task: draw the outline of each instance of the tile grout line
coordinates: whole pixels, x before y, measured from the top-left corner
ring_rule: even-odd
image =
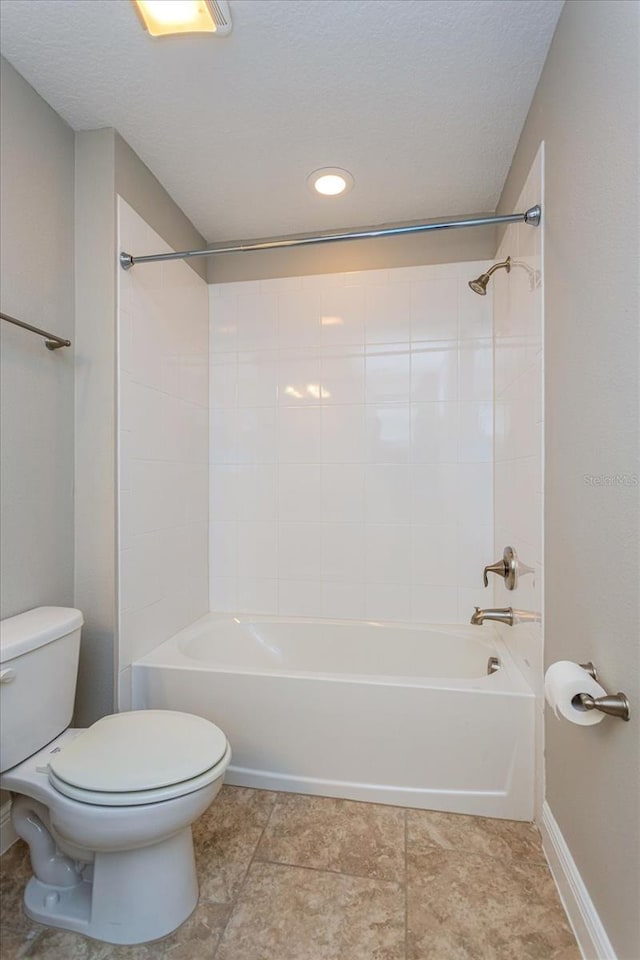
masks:
[[[248,865],[242,882],[231,902],[231,906],[227,920],[222,930],[212,958],[214,960],[217,956],[236,906],[242,895],[252,866],[255,860],[255,856],[272,816],[278,801],[276,793],[274,800],[255,847]]]
[[[30,948],[34,946],[40,939],[47,930],[42,930],[37,932],[35,936],[31,939],[27,934],[22,938],[22,942],[19,947],[19,951],[17,955],[18,958],[26,954],[19,952],[24,950],[24,948]],[[10,933],[13,931],[9,930],[7,931]]]
[[[386,878],[366,876],[362,874],[355,874],[329,868],[317,867],[286,861],[280,861],[268,859],[255,859],[255,863],[262,863],[271,865],[303,870],[336,876],[344,877],[350,879],[363,880],[375,883],[392,884],[396,886],[401,886],[403,881]]]
[[[517,856],[511,852],[507,854],[490,854],[476,850],[471,847],[464,846],[456,847],[449,847],[438,844],[425,841],[425,846],[428,851],[440,851],[443,855],[452,856],[476,857],[484,860],[497,861],[504,863],[524,863],[534,866],[547,866],[546,859],[540,859],[536,856],[526,855]]]

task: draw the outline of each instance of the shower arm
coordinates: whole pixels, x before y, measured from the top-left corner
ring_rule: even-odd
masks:
[[[153,255],[135,256],[123,251],[119,256],[119,262],[122,269],[128,270],[136,264],[190,259],[228,253],[247,252],[298,247],[325,243],[423,233],[437,230],[523,222],[531,226],[539,226],[541,218],[541,207],[536,205],[521,213],[490,216],[399,225],[394,227],[377,227],[341,233],[274,238],[218,247]]]
[[[491,277],[493,273],[499,269],[505,269],[510,273],[511,265],[511,258],[512,257],[508,256],[505,261],[498,262],[492,265],[484,274],[487,278]]]

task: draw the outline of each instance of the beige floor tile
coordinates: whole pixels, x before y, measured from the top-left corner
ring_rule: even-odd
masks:
[[[3,925],[0,929],[0,957],[4,960],[22,960],[38,934],[36,933],[26,938],[22,933],[7,929]]]
[[[463,852],[454,852],[431,847],[424,853],[408,853],[408,903],[407,960],[554,960],[575,943],[559,900],[547,866],[536,862],[505,860]]]
[[[254,862],[219,947],[215,960],[404,960],[404,891],[398,883],[353,877],[288,866]]]
[[[270,820],[256,853],[256,859],[309,867],[376,879],[400,881],[404,879],[405,861],[405,811],[399,808],[330,798],[283,794],[278,797]]]
[[[32,923],[23,913],[22,896],[31,871],[26,845],[17,843],[0,859],[0,894],[2,898],[2,960],[283,960],[404,960],[405,896],[399,880],[404,879],[404,810],[376,805],[226,787],[194,829],[201,890],[200,904],[190,919],[172,935],[156,943],[122,948]],[[579,954],[542,855],[537,832],[528,824],[411,810],[406,812],[408,843],[408,960],[579,960]]]
[[[33,937],[44,929],[41,925],[33,923],[25,914],[23,905],[24,891],[28,881],[32,875],[28,846],[19,839],[0,859],[0,915],[3,930],[10,931],[20,934],[24,939]]]
[[[574,943],[569,946],[561,949],[552,956],[551,960],[582,960],[582,955],[578,947],[577,943]]]
[[[45,928],[23,955],[27,960],[163,960],[165,953],[165,941],[136,945],[114,945],[91,939],[72,932],[50,928]]]
[[[264,791],[224,786],[213,804],[193,827],[201,900],[208,900],[224,903],[234,899],[242,883],[262,833],[272,811],[276,794]]]
[[[115,945],[93,940],[72,932],[39,926],[37,935],[27,940],[12,931],[2,935],[0,957],[4,960],[88,960],[208,960],[213,957],[230,912],[230,906],[211,903],[201,903],[191,917],[169,937],[150,943],[134,945]]]
[[[46,928],[33,942],[28,950],[24,953],[24,957],[30,960],[71,960],[102,960],[108,956],[110,960],[114,947],[104,943],[86,938],[78,934],[67,931],[50,928]]]
[[[164,950],[163,959],[168,960],[213,960],[219,942],[231,912],[231,905],[208,902],[200,902],[193,914],[177,931],[164,941]]]
[[[99,944],[95,945],[95,960],[164,960],[166,939],[137,945],[121,945]],[[94,954],[90,952],[90,959],[94,960]],[[195,954],[192,959],[195,960]]]
[[[407,838],[408,850],[421,852],[431,847],[463,851],[505,859],[519,859],[545,861],[538,829],[529,823],[410,809],[407,813]]]

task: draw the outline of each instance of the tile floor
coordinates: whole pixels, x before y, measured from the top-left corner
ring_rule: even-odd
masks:
[[[43,960],[470,960],[579,960],[580,956],[545,862],[536,829],[528,824],[225,786],[194,829],[200,886],[200,903],[191,918],[167,939],[138,947],[116,947],[31,923],[21,911],[22,890],[30,872],[26,846],[16,843],[2,859],[2,960],[28,957]]]

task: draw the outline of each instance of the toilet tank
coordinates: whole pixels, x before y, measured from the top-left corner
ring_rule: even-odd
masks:
[[[70,724],[74,705],[81,630],[83,620],[81,612],[73,608],[53,607],[39,607],[0,622],[0,773],[11,768],[36,752],[56,737]]]

